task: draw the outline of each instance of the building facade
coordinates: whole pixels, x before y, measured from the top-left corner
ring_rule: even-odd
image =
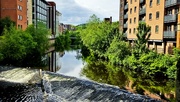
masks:
[[[180,0],[120,0],[120,19],[119,17],[120,23],[120,30],[123,31],[124,34],[127,38],[130,43],[134,43],[132,42],[136,39],[136,35],[137,31],[136,29],[140,21],[146,22],[147,25],[151,26],[151,36],[149,40],[147,46],[150,48],[148,49],[153,49],[158,52],[161,53],[167,53],[171,54],[172,52],[173,47],[179,46],[179,42],[178,37],[179,39],[178,32],[178,22],[180,18],[178,14],[179,13],[180,5],[179,6]]]
[[[26,29],[27,25],[27,0],[13,0],[13,3],[12,0],[0,0],[0,18],[9,17],[16,23],[17,28],[24,29],[22,30]]]
[[[47,19],[47,8],[48,2],[47,4],[46,0],[32,0],[32,23],[35,25],[37,25],[38,22],[43,22],[46,26],[48,22]]]
[[[52,37],[55,37],[56,33],[56,3],[54,2],[48,2],[47,11],[47,18],[48,16],[47,21],[48,21],[47,25],[49,29],[50,29],[52,33]]]

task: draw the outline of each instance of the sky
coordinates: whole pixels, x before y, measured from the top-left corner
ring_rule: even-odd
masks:
[[[102,18],[110,18],[108,17],[112,16],[113,21],[118,21],[119,19],[119,1],[121,0],[46,0],[49,1],[54,1],[56,4],[56,9],[63,14],[62,15],[60,18],[60,22],[66,24],[71,24],[76,25],[86,23],[91,15],[95,14],[96,16],[102,20],[104,19]]]

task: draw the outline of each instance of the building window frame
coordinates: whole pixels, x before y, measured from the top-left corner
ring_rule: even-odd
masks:
[[[153,1],[154,0],[150,0],[149,5],[149,7],[152,7]]]
[[[134,35],[136,32],[136,28],[134,28],[133,31]]]
[[[134,13],[136,13],[136,11],[137,7],[134,7]]]
[[[156,13],[156,19],[159,19],[160,15],[160,12],[158,10]]]
[[[129,30],[129,34],[131,34],[131,27]]]
[[[132,19],[130,17],[130,23],[129,21],[130,25],[132,23]]]
[[[134,25],[136,22],[136,17],[134,17]]]
[[[132,14],[132,8],[130,8],[130,14]]]
[[[157,5],[160,5],[160,0],[157,0]]]
[[[149,13],[149,20],[152,20],[152,13]]]
[[[156,25],[155,28],[155,33],[158,33],[159,31],[159,25]]]

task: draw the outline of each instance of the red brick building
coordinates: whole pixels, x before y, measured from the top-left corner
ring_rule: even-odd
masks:
[[[9,16],[11,19],[12,20],[16,22],[17,29],[18,28],[24,29],[23,30],[27,28],[27,0],[0,0],[0,18],[3,18]]]

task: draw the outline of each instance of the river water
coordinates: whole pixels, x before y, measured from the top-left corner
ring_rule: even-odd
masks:
[[[77,59],[77,57],[79,50],[75,51],[68,51],[67,53],[67,50],[63,56],[58,58],[57,61],[57,65],[61,66],[60,70],[56,72],[62,74],[69,76],[71,76],[79,78],[86,78],[82,76],[80,76],[80,74],[81,70],[85,64],[86,63],[83,63],[82,59]]]
[[[58,53],[56,54],[63,57],[57,57],[57,66],[62,68],[55,73],[47,71],[42,72],[37,69],[36,70],[27,68],[22,68],[0,67],[0,102],[157,102],[161,101],[166,102],[170,101],[175,102],[175,84],[174,80],[161,79],[149,78],[145,76],[136,74],[126,70],[122,68],[118,68],[111,66],[104,62],[98,61],[89,63],[85,62],[80,58],[80,54],[78,50],[74,51],[71,51],[63,53]]]
[[[68,51],[70,52],[65,52],[65,54],[57,60],[57,62],[60,66],[61,64],[61,69],[58,71],[56,72],[65,75],[71,76],[84,79],[92,80],[97,82],[102,83],[113,85],[120,87],[122,89],[124,89],[134,93],[143,94],[141,95],[146,95],[153,98],[158,99],[165,101],[175,101],[175,81],[170,79],[156,78],[150,78],[143,75],[134,74],[129,71],[123,70],[108,70],[111,69],[115,69],[117,68],[113,68],[105,63],[101,62],[97,62],[89,64],[84,62],[83,62],[81,58],[77,58],[79,51]]]

